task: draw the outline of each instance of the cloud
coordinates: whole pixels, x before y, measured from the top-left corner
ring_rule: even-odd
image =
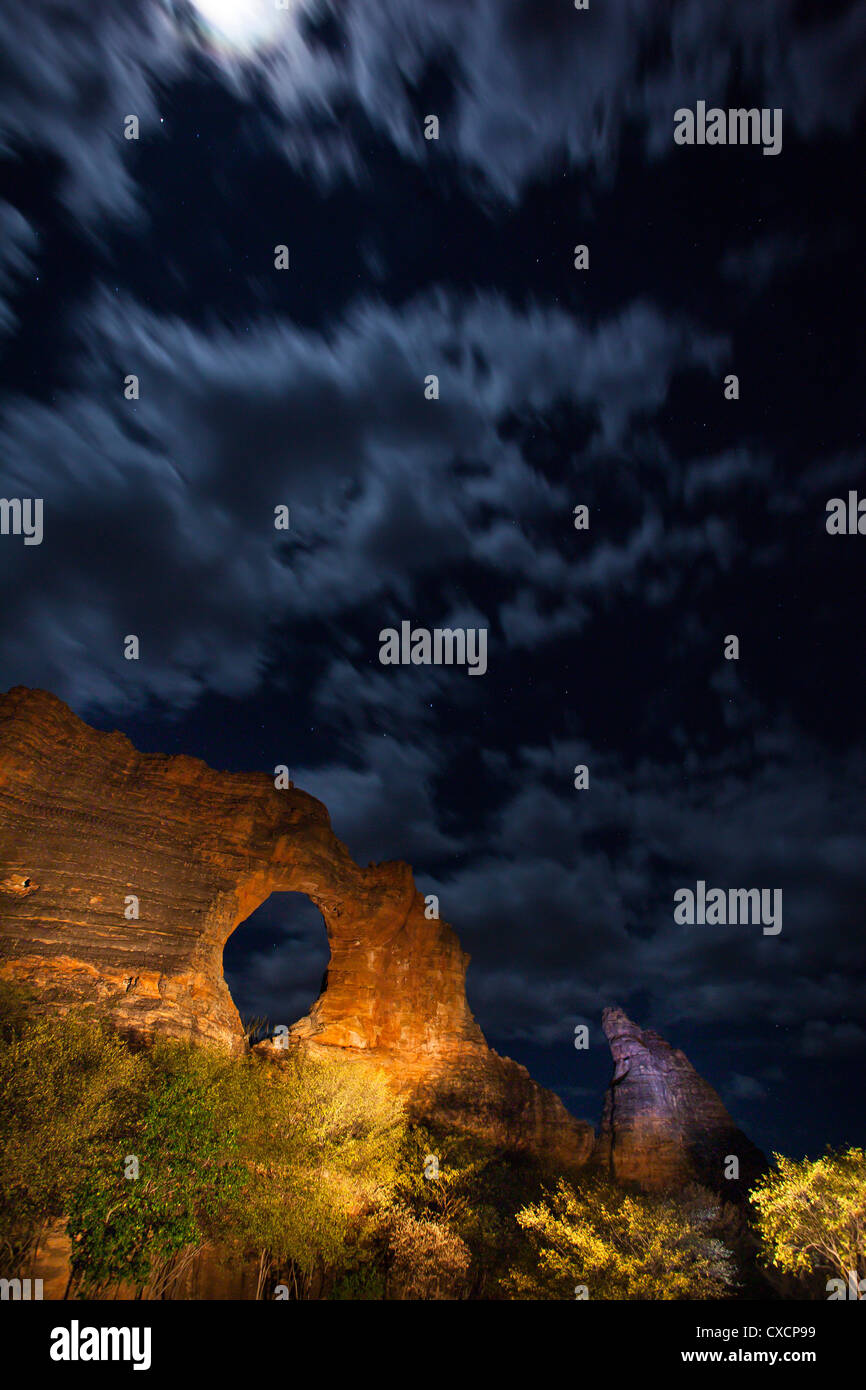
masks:
[[[276,136],[287,156],[327,182],[337,177],[366,177],[361,143],[342,116],[347,108],[360,107],[368,127],[390,140],[407,159],[431,162],[448,160],[498,196],[516,200],[530,179],[567,167],[590,167],[610,178],[631,123],[651,159],[672,153],[673,111],[699,99],[726,104],[730,85],[746,80],[753,104],[784,107],[785,118],[803,139],[850,126],[866,89],[863,58],[866,47],[866,7],[861,2],[819,21],[797,24],[792,0],[680,0],[661,9],[651,0],[626,0],[580,12],[558,0],[434,0],[422,6],[407,0],[385,0],[377,6],[346,0],[319,6],[309,14],[332,17],[341,42],[319,45],[312,27],[306,52],[293,39],[269,63],[265,80],[284,121]],[[434,144],[423,139],[423,118],[430,112],[440,115],[440,140]],[[420,108],[414,92],[427,95]]]
[[[630,769],[621,757],[573,741],[525,747],[518,758],[495,764],[497,778],[512,782],[491,822],[475,826],[475,839],[492,848],[457,872],[434,877],[444,915],[453,921],[472,954],[471,995],[494,1035],[548,1045],[558,1039],[575,1010],[594,1018],[610,1000],[627,998],[639,980],[643,1009],[672,1031],[684,1024],[710,1026],[716,1036],[775,1025],[801,1030],[803,1055],[849,1055],[857,1043],[850,1021],[858,1013],[858,972],[864,965],[858,905],[865,887],[866,837],[846,831],[866,788],[866,763],[846,758],[845,771],[789,728],[770,758],[735,769],[723,759],[702,759],[684,776],[683,763],[645,759]],[[680,926],[673,921],[673,892],[701,877],[712,887],[782,887],[785,919],[780,937],[764,937],[759,926]],[[590,766],[590,790],[573,791],[570,771],[578,761]]]
[[[185,54],[163,6],[153,0],[129,0],[121,6],[107,0],[28,0],[26,7],[7,5],[0,13],[0,46],[4,95],[0,119],[0,146],[7,155],[33,147],[56,157],[62,170],[61,196],[72,213],[92,231],[100,219],[127,219],[140,214],[139,192],[129,168],[131,142],[124,138],[124,118],[131,113],[139,117],[142,139],[160,131],[156,90],[158,81],[169,81],[182,71]]]
[[[21,397],[6,406],[4,494],[45,497],[45,543],[36,549],[5,543],[0,554],[5,589],[16,596],[0,615],[7,680],[49,686],[83,709],[142,711],[152,699],[189,709],[207,692],[242,698],[270,679],[276,652],[289,688],[309,687],[310,707],[330,730],[328,755],[295,770],[297,781],[328,804],[336,830],[360,859],[413,859],[475,956],[471,988],[491,1031],[550,1045],[577,1009],[591,1016],[640,978],[662,1021],[839,1023],[849,993],[835,980],[842,964],[858,965],[857,909],[864,845],[854,829],[864,771],[854,756],[840,769],[785,720],[770,720],[752,683],[714,667],[704,682],[727,745],[716,753],[684,731],[676,755],[632,756],[559,731],[500,747],[498,728],[481,714],[491,680],[525,685],[525,655],[543,644],[585,639],[625,601],[656,610],[693,587],[696,562],[707,583],[750,555],[727,507],[747,488],[769,491],[774,461],[743,447],[683,462],[661,448],[649,463],[637,498],[627,470],[610,467],[663,404],[678,371],[717,369],[721,341],[640,301],[590,324],[560,310],[511,306],[502,296],[432,294],[395,308],[366,299],[324,334],[273,321],[238,332],[158,317],[133,302],[94,298],[76,320],[82,346],[78,382],[50,407]],[[491,671],[480,693],[441,670],[384,671],[377,663],[379,629],[402,621],[491,627]],[[700,877],[725,885],[784,887],[786,928],[779,942],[713,927],[686,933],[672,922],[672,891]],[[595,424],[573,472],[549,475],[529,462],[522,431],[503,430],[504,419],[539,419],[564,397],[589,406]],[[449,732],[457,715],[483,728],[487,777],[474,810],[464,745]],[[591,532],[573,532],[573,496],[591,505]],[[702,635],[677,619],[676,639],[694,655]],[[123,636],[140,634],[142,661],[123,661]],[[572,790],[574,764],[590,765],[591,792]],[[274,532],[275,504],[291,506],[291,531]],[[140,401],[122,399],[125,372],[140,376]],[[424,400],[424,376],[440,375],[440,400]],[[826,958],[824,939],[832,923],[836,960]]]
[[[730,249],[724,256],[721,267],[723,275],[731,281],[744,283],[754,292],[762,291],[777,275],[789,269],[806,255],[808,244],[806,235],[797,235],[787,232],[780,232],[760,237],[746,247]]]
[[[13,296],[17,283],[24,275],[32,272],[35,265],[38,237],[34,227],[9,203],[0,202],[0,296]],[[0,298],[0,335],[12,334],[18,328],[18,318],[7,298]]]
[[[815,1058],[823,1060],[842,1057],[862,1057],[866,1041],[866,1030],[859,1024],[851,1020],[833,1022],[819,1019],[811,1019],[806,1022],[799,1049],[802,1057]]]
[[[685,501],[690,505],[706,505],[707,498],[717,498],[720,494],[729,496],[746,488],[759,488],[765,491],[773,476],[772,462],[768,458],[756,455],[746,448],[739,447],[724,454],[694,462],[685,470],[682,483],[682,493]]]
[[[296,782],[327,806],[336,834],[347,843],[358,861],[377,862],[386,859],[406,859],[417,862],[466,851],[467,843],[442,830],[433,794],[433,784],[440,767],[435,743],[403,742],[383,730],[377,734],[367,734],[357,737],[353,765],[347,763],[297,770]]]
[[[94,234],[102,222],[141,218],[146,202],[122,127],[127,114],[139,116],[143,139],[161,135],[159,92],[190,73],[224,83],[235,98],[252,104],[264,88],[269,98],[269,138],[290,162],[325,184],[368,180],[370,132],[391,143],[407,159],[458,169],[472,185],[502,199],[517,200],[532,179],[566,167],[592,168],[609,180],[625,142],[635,130],[647,158],[671,154],[674,110],[699,98],[724,103],[731,82],[744,78],[756,105],[783,106],[786,120],[803,139],[850,128],[866,88],[866,5],[860,0],[841,13],[798,24],[792,0],[678,0],[661,10],[652,0],[625,0],[581,12],[559,0],[386,0],[371,6],[363,0],[308,0],[287,13],[280,42],[251,57],[204,42],[187,5],[161,0],[87,0],[29,0],[25,25],[11,5],[0,16],[4,108],[0,122],[0,140],[11,153],[34,147],[57,158],[66,206]],[[440,115],[440,141],[424,140],[423,120],[430,110]]]
[[[364,605],[371,634],[405,617],[439,626],[454,605],[450,576],[460,564],[480,567],[505,584],[522,570],[524,597],[502,596],[505,635],[522,644],[548,636],[527,582],[572,594],[572,608],[552,625],[555,634],[579,629],[585,594],[636,581],[643,559],[660,550],[721,553],[719,536],[707,525],[663,538],[660,520],[650,515],[621,546],[601,544],[577,567],[531,533],[536,521],[571,508],[564,492],[526,462],[518,442],[503,439],[502,420],[513,411],[541,411],[573,391],[597,412],[600,442],[623,441],[635,415],[659,407],[677,370],[714,364],[718,341],[639,303],[591,327],[562,312],[531,307],[518,312],[500,297],[433,294],[395,310],[373,301],[361,302],[327,335],[269,321],[242,333],[159,318],[132,302],[97,296],[74,322],[81,345],[77,385],[47,405],[19,397],[6,404],[4,495],[43,497],[46,537],[41,547],[3,546],[0,565],[19,596],[0,618],[11,678],[53,689],[80,708],[134,709],[156,698],[185,709],[206,690],[237,697],[258,688],[275,625],[322,624]],[[141,638],[141,661],[123,660],[123,638],[132,632]],[[140,400],[125,401],[121,386],[129,372],[139,376]],[[275,531],[274,510],[281,503],[290,507],[291,530]],[[424,379],[433,370],[440,377],[440,399],[425,400]],[[531,532],[520,539],[514,529],[515,507]]]
[[[732,1073],[724,1089],[726,1097],[730,1103],[736,1103],[740,1101],[760,1101],[766,1099],[767,1093],[764,1087],[755,1078],[737,1073]]]

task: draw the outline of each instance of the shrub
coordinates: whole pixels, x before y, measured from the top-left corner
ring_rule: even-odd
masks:
[[[122,1142],[133,1126],[143,1066],[109,1031],[79,1012],[63,1018],[30,1018],[16,1008],[14,996],[11,1010],[4,1009],[4,1029],[0,1041],[0,1261],[5,1270],[19,1270],[35,1251],[46,1223],[66,1215],[85,1167],[98,1164],[108,1154],[126,1153]]]
[[[313,1060],[296,1053],[279,1063],[166,1040],[135,1053],[85,1009],[42,1020],[10,1007],[0,1037],[0,1264],[16,1273],[34,1253],[47,1221],[65,1219],[72,1246],[72,1282],[78,1292],[94,1297],[119,1284],[130,1285],[150,1296],[162,1296],[205,1242],[216,1242],[259,1264],[259,1294],[275,1269],[285,1269],[299,1297],[322,1291],[339,1270],[352,1267],[390,1199],[403,1135],[402,1109],[379,1074],[357,1064]]]
[[[441,1221],[419,1219],[406,1209],[396,1209],[391,1216],[389,1232],[390,1266],[388,1281],[389,1297],[401,1300],[444,1300],[465,1297],[471,1260],[469,1248],[453,1228]]]

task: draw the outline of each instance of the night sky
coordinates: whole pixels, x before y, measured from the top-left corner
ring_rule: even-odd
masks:
[[[471,955],[468,998],[489,1040],[595,1123],[610,1070],[600,1011],[613,1002],[684,1049],[757,1144],[799,1155],[864,1140],[866,765],[863,603],[866,536],[827,534],[827,501],[866,489],[864,462],[863,96],[866,91],[866,4],[828,0],[592,0],[586,12],[566,0],[357,0],[170,4],[154,0],[2,0],[0,8],[0,317],[3,363],[0,497],[44,498],[43,544],[0,535],[0,684],[46,687],[98,728],[121,728],[143,750],[190,753],[224,769],[291,767],[295,783],[326,803],[336,832],[358,860],[408,859]],[[299,895],[275,895],[226,947],[227,975],[240,1012],[292,1023],[315,998],[328,953],[320,915]],[[420,627],[487,627],[488,670],[380,664],[378,632],[407,620]],[[782,889],[783,932],[771,937],[757,925],[677,925],[673,894],[702,878],[709,887]],[[675,145],[674,111],[707,105],[782,109],[784,147]],[[124,660],[125,634],[141,638],[141,660]],[[572,1045],[579,1022],[590,1024],[590,1051]],[[574,790],[575,765],[589,767],[590,789]],[[290,507],[290,530],[274,530],[277,505]],[[575,245],[589,246],[589,269],[574,269]],[[140,399],[123,397],[128,373],[140,377]],[[127,115],[140,117],[140,139],[123,138]],[[740,399],[724,399],[727,374],[739,376]],[[724,659],[727,635],[739,636],[740,660]],[[589,530],[574,529],[576,505],[589,507]],[[439,116],[439,140],[424,139],[427,115]],[[439,376],[439,400],[424,399],[427,375]],[[206,22],[229,9],[229,33]]]

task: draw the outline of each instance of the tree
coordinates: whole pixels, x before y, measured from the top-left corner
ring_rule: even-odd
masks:
[[[407,1212],[421,1223],[435,1223],[442,1229],[443,1237],[458,1237],[471,1256],[471,1265],[456,1271],[448,1293],[436,1297],[508,1297],[508,1289],[502,1284],[518,1254],[522,1236],[514,1218],[517,1211],[542,1192],[545,1173],[539,1164],[527,1155],[510,1153],[476,1135],[414,1124],[407,1134],[401,1153],[400,1172],[394,1195],[393,1219],[387,1233],[390,1259],[395,1259],[399,1245],[403,1272],[389,1284],[389,1292],[406,1283],[405,1265],[412,1244],[399,1238]],[[425,1255],[433,1236],[418,1243],[418,1278],[423,1281]]]
[[[517,1221],[527,1236],[527,1257],[511,1276],[511,1289],[519,1297],[550,1299],[584,1297],[595,1299],[711,1299],[726,1296],[735,1282],[732,1253],[713,1231],[721,1210],[711,1193],[693,1187],[677,1197],[628,1192],[597,1182],[577,1188],[561,1179],[554,1190],[517,1213]]]
[[[757,1225],[767,1261],[787,1274],[829,1273],[847,1283],[852,1270],[858,1283],[866,1276],[866,1150],[852,1147],[846,1150],[830,1151],[817,1160],[793,1160],[774,1153],[774,1168],[749,1194],[757,1213]]]
[[[403,1109],[379,1070],[359,1063],[315,1059],[293,1049],[280,1063],[251,1057],[236,1074],[234,1103],[242,1108],[243,1151],[250,1179],[241,1194],[222,1209],[219,1233],[258,1259],[260,1292],[273,1271],[278,1271],[295,1296],[307,1298],[322,1295],[338,1271],[352,1269],[372,1258],[371,1243],[392,1193],[404,1130]]]
[[[165,1040],[141,1054],[135,1106],[127,1108],[125,1133],[111,1133],[82,1159],[66,1207],[74,1282],[82,1293],[92,1297],[121,1282],[147,1291],[149,1297],[163,1296],[182,1267],[204,1243],[209,1222],[217,1220],[225,1203],[240,1196],[248,1180],[239,1145],[239,1114],[228,1102],[236,1062],[216,1050]]]
[[[42,1020],[12,998],[0,1018],[0,1264],[4,1272],[19,1274],[34,1253],[46,1222],[64,1219],[71,1242],[72,1288],[96,1297],[121,1284],[161,1298],[205,1243],[221,1245],[229,1258],[257,1260],[259,1295],[275,1269],[286,1270],[297,1296],[317,1296],[340,1269],[354,1269],[370,1255],[364,1244],[391,1196],[403,1132],[402,1108],[379,1072],[359,1064],[317,1061],[295,1052],[281,1063],[168,1040],[134,1052],[86,1008]]]
[[[138,1103],[143,1066],[111,1032],[80,1011],[53,1018],[33,1018],[19,992],[3,988],[3,1026],[0,1053],[0,1268],[18,1272],[34,1257],[46,1225],[65,1216],[84,1163],[107,1151],[126,1152],[122,1145]]]

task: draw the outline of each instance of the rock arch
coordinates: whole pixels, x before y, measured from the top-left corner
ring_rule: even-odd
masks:
[[[241,1022],[221,972],[225,939],[274,891],[304,892],[323,913],[330,950],[326,987],[310,1011],[292,1030],[299,1046],[379,1063],[414,1111],[460,1127],[478,1129],[499,1144],[533,1149],[574,1165],[586,1161],[593,1144],[593,1128],[569,1115],[556,1096],[535,1084],[523,1068],[489,1049],[465,999],[467,957],[448,923],[427,918],[409,866],[399,862],[358,866],[333,832],[325,806],[297,787],[278,791],[268,775],[218,772],[193,757],[141,754],[123,734],[94,731],[55,696],[17,686],[0,700],[0,975],[32,984],[58,1008],[89,1001],[127,1033],[146,1038],[161,1033],[243,1048]],[[139,898],[140,917],[127,921],[123,904],[130,893]]]

